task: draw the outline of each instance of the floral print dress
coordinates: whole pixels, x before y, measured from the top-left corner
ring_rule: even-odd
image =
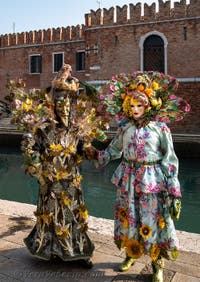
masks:
[[[99,151],[97,167],[105,166],[109,161],[121,158],[121,162],[112,176],[112,181],[117,187],[117,198],[115,204],[115,212],[114,217],[115,221],[114,234],[115,242],[119,248],[125,247],[128,254],[134,258],[138,258],[144,253],[148,254],[153,260],[157,259],[159,255],[168,256],[168,251],[172,251],[172,256],[177,255],[178,242],[173,221],[169,213],[170,199],[174,197],[181,197],[180,185],[177,177],[178,173],[178,160],[175,154],[170,130],[165,123],[155,121],[151,121],[148,125],[138,128],[130,122],[125,125],[120,127],[116,136],[105,151]]]

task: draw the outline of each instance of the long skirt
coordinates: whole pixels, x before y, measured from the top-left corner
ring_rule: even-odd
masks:
[[[158,193],[150,193],[146,194],[142,193],[136,193],[132,196],[127,192],[121,192],[119,188],[115,205],[115,219],[114,236],[115,242],[119,248],[125,247],[127,252],[135,258],[139,258],[143,254],[147,254],[154,260],[160,255],[166,256],[168,252],[177,251],[179,247],[179,243],[176,234],[174,223],[169,212],[169,197],[166,191]]]
[[[49,260],[53,257],[58,257],[65,261],[78,260],[83,259],[87,260],[91,257],[94,249],[94,245],[90,240],[87,234],[87,219],[88,213],[82,195],[82,191],[78,188],[70,186],[66,183],[62,183],[62,187],[56,188],[51,191],[47,191],[43,188],[40,189],[37,208],[35,215],[37,220],[35,225],[28,237],[23,240],[31,254],[45,260]]]

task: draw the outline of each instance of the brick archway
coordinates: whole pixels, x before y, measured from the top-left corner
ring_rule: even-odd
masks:
[[[151,71],[151,70],[155,71],[164,72],[164,43],[161,37],[157,35],[151,35],[145,39],[144,44],[144,61],[143,63],[144,67],[144,71]]]
[[[148,70],[155,70],[164,72],[166,75],[167,71],[167,48],[168,42],[165,36],[161,33],[157,31],[153,31],[148,33],[141,37],[139,44],[140,52],[140,67],[141,71]]]

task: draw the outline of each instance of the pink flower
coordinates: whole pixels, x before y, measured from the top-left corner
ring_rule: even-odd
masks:
[[[185,107],[185,109],[184,109],[186,113],[190,112],[191,107],[190,106],[188,103]]]
[[[175,166],[173,165],[169,165],[169,172],[173,172],[175,170]]]
[[[143,208],[147,208],[148,206],[148,202],[142,202],[142,206]]]
[[[128,175],[124,175],[122,178],[123,182],[128,182]]]
[[[169,117],[163,117],[160,119],[162,122],[169,123],[170,121]]]
[[[113,91],[115,91],[115,87],[112,83],[110,86],[110,90]]]
[[[113,94],[109,94],[108,97],[109,100],[113,100],[114,97]]]
[[[136,192],[139,193],[141,192],[141,189],[139,184],[137,184],[135,188]]]
[[[105,98],[103,94],[99,94],[101,95],[99,97],[101,101],[104,101]]]
[[[183,119],[183,116],[179,114],[179,115],[176,116],[176,121],[179,121]]]
[[[175,95],[171,95],[169,96],[170,100],[176,100],[177,98]]]
[[[134,222],[134,221],[133,217],[128,217],[128,220],[129,224],[133,224]]]
[[[123,195],[126,191],[124,185],[123,187],[120,187],[120,191]]]

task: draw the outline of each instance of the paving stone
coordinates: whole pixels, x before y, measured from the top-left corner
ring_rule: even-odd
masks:
[[[186,275],[180,273],[176,273],[171,282],[200,282],[200,278],[196,277],[194,277]]]
[[[16,249],[14,248],[18,248],[21,247],[17,244],[16,243],[1,239],[0,242],[0,254],[1,252],[1,251],[5,250]]]
[[[190,264],[186,263],[179,262],[178,260],[175,262],[171,261],[167,261],[167,263],[165,265],[166,268],[172,270],[172,271],[181,273],[187,275],[197,277],[200,279],[200,267],[196,266],[192,264],[192,260]]]

